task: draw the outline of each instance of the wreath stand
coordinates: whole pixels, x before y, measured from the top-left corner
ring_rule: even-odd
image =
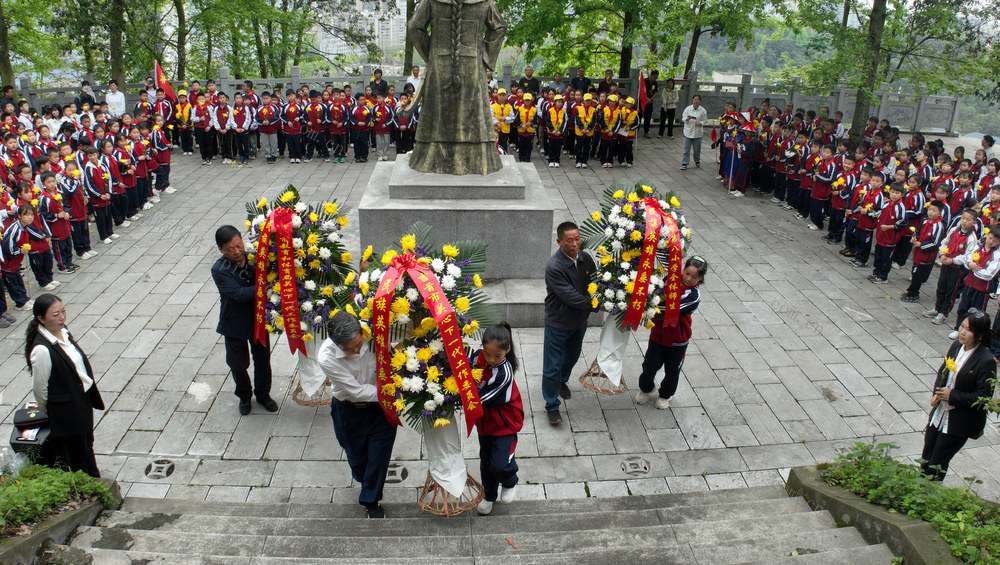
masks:
[[[454,497],[435,481],[429,471],[419,497],[418,503],[422,512],[437,516],[456,516],[477,507],[483,498],[483,485],[469,474],[467,477],[465,488],[459,497]]]
[[[462,450],[462,430],[460,414],[456,412],[449,425],[437,428],[427,427],[423,430],[424,442],[428,463],[428,474],[418,500],[421,511],[432,515],[449,517],[459,515],[476,507],[483,500],[483,485],[468,473]]]
[[[597,359],[595,358],[587,369],[579,378],[580,385],[587,389],[599,393],[607,395],[621,395],[629,390],[623,378],[616,387],[611,380],[601,369]]]

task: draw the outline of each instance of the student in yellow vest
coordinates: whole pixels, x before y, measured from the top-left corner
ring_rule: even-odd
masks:
[[[633,153],[635,137],[641,121],[639,112],[634,108],[635,104],[635,99],[629,96],[625,101],[624,106],[621,111],[619,126],[617,130],[618,158],[619,165],[625,166],[631,168],[633,165]]]
[[[603,168],[612,168],[614,159],[617,154],[617,136],[616,132],[619,126],[621,115],[621,110],[618,106],[619,97],[615,94],[610,94],[607,99],[608,103],[601,113],[601,143],[599,151],[599,157]]]
[[[502,88],[498,89],[496,98],[492,101],[492,109],[495,122],[495,128],[498,133],[498,145],[503,148],[506,154],[509,147],[510,139],[511,125],[515,119],[515,114],[513,106],[509,102],[506,90]]]
[[[548,109],[544,116],[545,128],[547,136],[546,140],[547,146],[547,154],[549,162],[549,167],[560,168],[561,147],[563,143],[563,137],[567,128],[567,113],[564,107],[564,97],[558,94],[553,97],[552,105]]]
[[[576,168],[587,168],[587,164],[590,154],[590,148],[596,125],[596,110],[592,93],[585,93],[582,98],[582,103],[575,106],[573,119],[574,124],[576,159]]]
[[[530,162],[534,135],[536,131],[537,117],[537,110],[533,103],[533,95],[529,92],[525,92],[522,99],[523,103],[517,108],[516,119],[516,123],[518,135],[518,153],[520,162]]]

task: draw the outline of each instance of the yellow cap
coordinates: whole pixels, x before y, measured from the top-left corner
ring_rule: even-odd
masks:
[[[624,101],[627,103],[633,105],[635,104],[635,100],[633,97],[629,97]]]
[[[618,95],[612,94],[611,95],[607,97],[608,101],[611,102],[617,102],[619,99]]]
[[[501,88],[497,90],[498,95],[502,95],[507,94],[507,91],[503,88]]]
[[[591,101],[594,99],[593,98],[592,94],[589,93],[585,93],[583,96],[583,100],[586,101]]]
[[[562,95],[556,94],[553,100],[556,101],[564,100],[564,98]]]
[[[523,99],[527,101],[528,100],[532,100],[533,98],[532,94],[530,93],[526,93],[523,95]]]
[[[183,89],[182,89],[177,92],[178,97],[179,96],[185,96],[187,95],[187,91]]]

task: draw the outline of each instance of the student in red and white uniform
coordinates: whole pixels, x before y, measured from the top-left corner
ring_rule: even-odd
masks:
[[[934,200],[926,207],[926,217],[912,235],[913,243],[913,266],[911,270],[911,283],[900,300],[909,303],[915,303],[919,301],[919,292],[922,285],[927,281],[934,266],[941,245],[941,241],[945,234],[946,228],[942,221],[942,212],[948,206],[939,200]]]
[[[303,113],[294,90],[288,89],[286,92],[286,102],[282,107],[280,116],[282,121],[285,143],[288,151],[289,163],[295,164],[301,162],[303,156],[302,131],[302,119]]]
[[[314,153],[323,158],[325,162],[330,162],[326,136],[327,128],[327,106],[321,101],[321,92],[313,90],[309,92],[310,99],[305,108],[303,119],[306,127],[304,154],[304,159],[307,163],[312,160]]]
[[[191,120],[193,124],[195,140],[198,144],[203,165],[209,165],[215,154],[216,143],[215,138],[211,134],[212,108],[207,102],[206,93],[198,92],[195,105],[191,111],[192,115]]]
[[[870,168],[866,167],[865,171],[870,177],[867,184],[862,189],[864,194],[854,211],[857,215],[857,226],[855,232],[856,255],[855,260],[851,262],[852,266],[862,268],[866,266],[871,253],[873,233],[878,223],[878,217],[885,202],[883,190],[883,177],[872,172]]]
[[[904,186],[898,183],[893,183],[889,188],[888,198],[880,211],[875,233],[876,244],[874,258],[874,269],[868,280],[876,284],[882,284],[886,282],[892,265],[892,255],[896,245],[904,233],[908,231],[908,224],[905,206],[903,202],[903,194],[906,190]]]
[[[277,134],[281,126],[280,107],[275,104],[270,92],[264,91],[261,97],[262,101],[260,106],[256,109],[255,119],[260,139],[260,147],[264,154],[266,164],[272,164],[276,162],[278,154],[278,139]]]
[[[389,161],[389,154],[391,134],[395,112],[383,94],[379,93],[376,96],[376,103],[372,108],[372,128],[375,134],[376,142],[376,150],[379,161]]]
[[[815,170],[811,199],[810,219],[811,219],[810,229],[822,230],[825,216],[829,213],[830,201],[833,195],[832,185],[838,174],[834,154],[834,146],[829,144],[822,148],[820,157]]]
[[[101,167],[99,150],[93,147],[86,149],[87,161],[83,174],[84,187],[90,204],[94,209],[99,238],[106,244],[112,244],[113,224],[110,210],[111,194],[109,185],[111,181],[111,175]]]
[[[967,247],[964,256],[956,257],[955,262],[964,266],[966,274],[963,280],[964,288],[962,297],[957,310],[957,320],[954,331],[949,335],[949,339],[958,339],[958,329],[971,308],[975,308],[985,313],[989,298],[988,285],[1000,270],[1000,251],[997,247],[1000,242],[1000,232],[989,231],[975,247]]]
[[[248,106],[242,93],[238,92],[234,95],[234,103],[232,117],[232,124],[234,143],[234,154],[236,155],[238,164],[245,165],[249,163],[251,152],[251,139],[254,135],[254,131],[256,127],[255,116],[256,112],[254,107]]]
[[[49,233],[51,234],[52,248],[59,271],[66,273],[73,273],[78,269],[72,260],[73,250],[70,230],[69,214],[64,210],[57,180],[56,175],[50,172],[42,173],[43,190],[39,195],[38,211],[48,228]]]
[[[968,209],[962,212],[956,225],[950,229],[943,239],[940,251],[941,268],[938,280],[935,308],[924,313],[928,317],[933,317],[932,323],[939,325],[945,322],[954,304],[956,298],[963,287],[963,280],[966,273],[964,266],[964,256],[968,250],[977,247],[978,241],[975,229],[977,218],[977,214],[974,210]]]
[[[217,96],[218,104],[214,106],[210,114],[212,131],[219,143],[221,159],[221,164],[229,164],[233,163],[233,144],[234,140],[233,121],[233,110],[228,104],[228,96],[224,93],[220,92]]]
[[[857,177],[852,173],[855,163],[854,158],[846,155],[840,158],[839,172],[831,187],[831,196],[828,232],[825,238],[830,245],[839,244],[844,238],[847,207],[858,181]],[[834,161],[835,165],[839,159],[835,157]]]

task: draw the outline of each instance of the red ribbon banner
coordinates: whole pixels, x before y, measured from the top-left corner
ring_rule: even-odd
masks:
[[[456,316],[436,277],[428,266],[418,263],[413,253],[395,256],[381,279],[373,304],[373,335],[375,343],[378,397],[380,404],[389,422],[395,425],[401,425],[394,404],[395,398],[385,393],[384,385],[392,381],[389,341],[390,309],[397,282],[407,273],[415,283],[440,331],[446,355],[458,388],[466,418],[467,430],[470,434],[475,421],[483,415],[483,410],[478,394],[478,390],[472,377],[472,370],[465,352],[461,330],[458,326]]]
[[[264,325],[268,258],[270,239],[270,231],[273,229],[277,245],[277,279],[280,286],[281,308],[285,333],[292,353],[299,352],[306,355],[300,321],[294,258],[294,249],[292,243],[292,227],[291,222],[294,211],[287,208],[275,208],[269,215],[262,227],[261,235],[258,241],[256,276],[255,309],[255,341],[263,344],[267,333]]]
[[[637,330],[647,303],[649,282],[656,259],[656,251],[660,235],[661,228],[665,225],[668,231],[669,260],[667,281],[665,286],[667,303],[665,305],[665,319],[669,322],[677,319],[679,314],[680,293],[679,288],[682,256],[679,231],[674,218],[662,210],[657,199],[648,197],[643,200],[646,226],[639,267],[629,304],[623,323],[624,327]]]

